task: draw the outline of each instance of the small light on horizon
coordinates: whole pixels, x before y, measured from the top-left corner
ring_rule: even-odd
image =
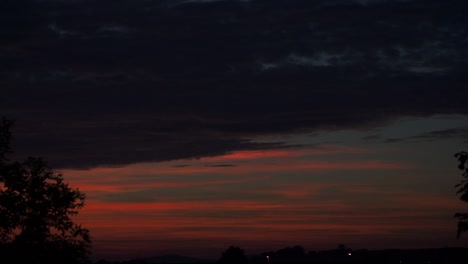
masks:
[[[351,251],[349,254],[348,252],[348,256],[351,256],[352,255]]]

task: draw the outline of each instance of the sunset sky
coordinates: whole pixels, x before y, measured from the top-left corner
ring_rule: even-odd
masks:
[[[468,205],[459,200],[454,187],[461,179],[454,153],[468,149],[468,3],[462,0],[68,0],[11,0],[0,3],[0,115],[15,120],[12,147],[18,160],[28,156],[42,156],[73,186],[87,194],[86,205],[75,220],[91,231],[94,258],[103,257],[112,260],[151,255],[176,254],[216,259],[229,245],[241,246],[249,255],[300,244],[309,250],[331,249],[342,243],[354,249],[415,248],[468,246],[468,234],[457,240],[454,212],[468,212]]]

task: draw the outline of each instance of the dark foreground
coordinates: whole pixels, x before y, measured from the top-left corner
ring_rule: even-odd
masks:
[[[272,252],[264,253],[260,255],[247,257],[243,259],[238,256],[231,256],[231,258],[222,258],[217,261],[204,261],[195,259],[176,256],[166,256],[117,262],[109,262],[105,260],[99,260],[96,264],[185,264],[211,264],[215,263],[224,264],[261,264],[276,263],[287,264],[292,263],[305,264],[309,263],[314,264],[331,264],[338,263],[361,264],[445,264],[468,263],[468,248],[451,248],[421,249],[401,250],[397,249],[385,250],[364,250],[338,249],[326,251],[311,251],[306,254],[300,251],[300,247],[294,247]]]

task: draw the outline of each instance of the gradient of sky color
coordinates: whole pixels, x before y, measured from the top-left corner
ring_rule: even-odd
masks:
[[[430,118],[413,118],[393,122],[385,126],[363,131],[322,132],[317,134],[285,135],[282,139],[288,142],[301,143],[301,147],[276,150],[239,151],[219,156],[154,163],[140,163],[119,167],[101,167],[83,171],[70,169],[62,171],[73,186],[79,186],[88,196],[87,205],[78,219],[90,228],[95,238],[95,249],[103,255],[123,258],[139,255],[183,253],[202,257],[213,257],[231,244],[241,245],[256,253],[298,244],[312,250],[333,248],[340,242],[355,248],[381,249],[386,248],[410,248],[460,246],[466,245],[466,237],[456,241],[454,212],[462,211],[467,207],[456,198],[454,186],[461,178],[453,155],[467,140],[457,137],[434,137],[414,138],[425,131],[467,128],[466,116],[435,116]],[[372,138],[376,133],[385,137],[379,140]],[[387,143],[388,139],[401,139],[401,142]],[[257,140],[269,141],[273,139],[265,138]],[[122,248],[117,254],[115,248]]]
[[[0,92],[0,115],[16,120],[12,145],[18,160],[30,155],[43,157],[75,187],[87,194],[87,203],[76,220],[91,230],[94,258],[122,259],[170,253],[215,258],[230,245],[242,246],[250,254],[299,244],[310,250],[335,248],[341,242],[354,249],[409,248],[467,246],[466,235],[456,241],[456,220],[453,213],[466,211],[467,206],[457,199],[454,186],[461,178],[453,154],[468,148],[468,105],[466,101],[468,62],[468,6],[466,1],[408,0],[251,0],[187,1],[165,0],[16,0],[6,2],[0,10]]]

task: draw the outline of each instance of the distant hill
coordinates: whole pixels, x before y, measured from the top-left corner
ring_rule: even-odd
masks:
[[[216,261],[211,260],[207,260],[189,257],[178,255],[164,255],[162,256],[156,256],[147,258],[139,259],[137,260],[140,261],[144,261],[145,263],[152,264],[182,264],[203,263],[212,263]]]

